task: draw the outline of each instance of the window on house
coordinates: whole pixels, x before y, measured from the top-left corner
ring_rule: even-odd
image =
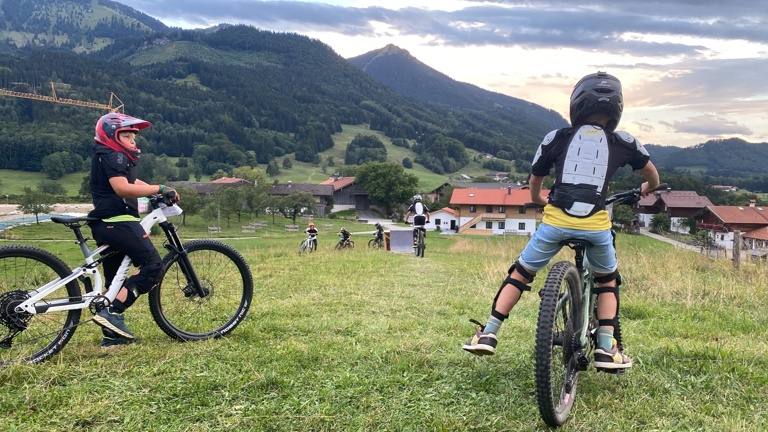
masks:
[[[485,225],[486,229],[492,229],[492,222],[490,221],[486,221]]]
[[[526,208],[524,206],[520,206],[519,209],[519,213],[521,214],[525,214],[526,212]]]
[[[469,228],[474,229],[476,228],[476,224],[474,224]]]
[[[474,205],[470,205],[469,208],[469,212],[472,213],[476,212],[476,206]]]
[[[441,224],[441,219],[435,219],[435,223],[434,221],[436,227],[439,227]]]
[[[486,213],[493,213],[493,207],[492,205],[488,205],[487,207],[486,205]]]
[[[502,230],[505,229],[505,222],[503,221],[499,222],[498,223],[498,229]]]
[[[520,222],[518,225],[518,230],[523,231],[526,229],[526,223],[524,222]]]
[[[504,212],[505,214],[505,207],[503,206],[499,206],[498,211],[498,212],[503,214]]]

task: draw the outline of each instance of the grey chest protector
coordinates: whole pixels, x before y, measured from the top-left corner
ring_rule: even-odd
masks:
[[[572,137],[567,150],[561,174],[551,192],[549,200],[550,204],[560,208],[568,215],[581,218],[588,217],[605,208],[603,193],[607,180],[608,162],[609,157],[608,140],[604,130],[594,126],[586,125],[580,127]]]

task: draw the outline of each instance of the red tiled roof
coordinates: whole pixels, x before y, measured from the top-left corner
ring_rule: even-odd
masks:
[[[521,206],[528,202],[531,202],[531,197],[530,190],[524,189],[512,189],[514,190],[501,189],[455,188],[451,197],[450,204],[457,205],[465,204],[472,205],[488,205]],[[541,195],[547,196],[549,192],[548,190],[543,190]]]
[[[768,240],[768,227],[762,227],[748,232],[744,234],[742,234],[742,237],[747,238],[751,238],[761,240]]]
[[[334,187],[334,191],[337,191],[354,183],[355,177],[340,177],[336,179],[332,177],[320,183],[322,185],[331,185]]]
[[[653,206],[660,200],[669,208],[703,208],[712,205],[711,201],[705,196],[700,196],[694,191],[661,191],[661,192],[650,194],[639,201],[638,205],[648,207]]]
[[[724,223],[733,224],[763,224],[768,225],[768,210],[762,207],[747,207],[733,206],[709,206],[706,208]]]
[[[441,211],[452,215],[455,216],[455,210],[451,208],[447,207],[443,207],[445,208],[442,208],[431,213],[433,214],[433,215],[438,212],[442,212]]]

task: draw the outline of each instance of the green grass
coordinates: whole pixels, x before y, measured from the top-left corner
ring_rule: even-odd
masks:
[[[254,302],[246,320],[228,339],[184,344],[171,341],[154,324],[142,299],[127,314],[128,323],[141,340],[137,345],[99,350],[100,331],[90,323],[77,330],[72,342],[51,361],[38,365],[17,365],[1,370],[0,422],[5,430],[54,431],[85,430],[175,431],[264,430],[350,431],[361,430],[424,431],[492,430],[527,431],[548,430],[538,416],[533,381],[533,349],[538,295],[527,293],[501,329],[497,356],[480,358],[464,353],[459,346],[475,331],[467,318],[485,319],[504,272],[525,244],[526,238],[428,235],[426,259],[359,248],[373,231],[371,225],[348,225],[359,247],[353,251],[331,251],[341,220],[316,219],[320,232],[318,252],[307,256],[296,253],[304,233],[285,233],[286,219],[278,219],[265,230],[242,240],[235,225],[221,233],[249,261],[255,280]],[[563,431],[623,430],[636,431],[754,431],[768,428],[768,361],[767,268],[746,265],[736,272],[727,261],[715,262],[644,237],[619,235],[619,258],[625,281],[622,292],[622,321],[628,353],[636,364],[623,378],[589,371],[582,374],[576,404]],[[55,251],[73,263],[78,253],[71,241],[37,241],[32,238],[67,238],[67,229],[49,223],[12,229],[17,239]],[[205,222],[192,219],[181,231],[182,238],[207,237]],[[543,273],[533,284],[536,292],[544,283]]]
[[[5,204],[5,195],[17,196],[23,194],[24,187],[37,188],[41,181],[47,178],[44,173],[0,169],[0,193],[1,203]],[[83,172],[68,174],[57,180],[65,189],[68,197],[75,197],[78,195],[83,178],[88,173]]]

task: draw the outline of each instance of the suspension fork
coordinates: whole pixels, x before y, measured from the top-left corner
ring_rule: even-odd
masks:
[[[180,258],[179,262],[188,284],[192,287],[199,298],[204,298],[210,293],[204,289],[188,257],[188,253],[181,242],[172,223],[168,221],[164,221],[159,224],[165,233],[168,240],[168,242],[165,246],[168,250],[176,253]]]

